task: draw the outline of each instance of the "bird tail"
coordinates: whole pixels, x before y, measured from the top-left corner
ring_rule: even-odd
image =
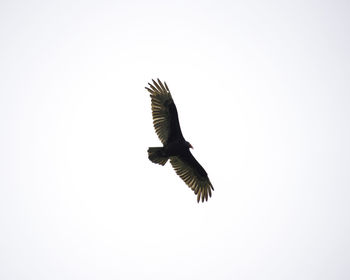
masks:
[[[163,148],[164,147],[150,147],[148,150],[148,156],[149,160],[153,162],[164,166],[168,159],[168,157],[164,155]]]

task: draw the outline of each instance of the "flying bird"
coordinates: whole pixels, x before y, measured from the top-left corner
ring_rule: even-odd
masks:
[[[148,157],[150,161],[164,166],[168,159],[176,172],[181,178],[194,192],[197,196],[197,202],[201,201],[208,200],[208,196],[211,197],[213,187],[204,168],[199,163],[190,152],[190,148],[193,148],[191,144],[185,140],[182,134],[179,122],[177,110],[169,89],[166,83],[163,84],[158,78],[158,83],[152,79],[153,85],[149,83],[149,87],[145,87],[150,93],[154,128],[159,138],[163,145],[163,147],[150,147],[148,150]]]

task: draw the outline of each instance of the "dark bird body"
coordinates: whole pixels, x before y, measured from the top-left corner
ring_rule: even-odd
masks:
[[[189,148],[192,148],[191,144],[185,140],[182,134],[180,126],[176,107],[166,83],[162,84],[158,78],[158,83],[153,80],[153,85],[149,84],[150,88],[145,88],[151,93],[153,121],[154,127],[159,138],[163,144],[163,147],[150,147],[148,150],[148,157],[152,162],[163,165],[170,159],[172,165],[176,172],[190,188],[194,191],[197,196],[197,202],[207,200],[211,195],[211,190],[214,190],[205,170],[192,155]]]

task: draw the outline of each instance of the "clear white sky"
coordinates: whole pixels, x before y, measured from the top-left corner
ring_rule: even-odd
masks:
[[[350,279],[350,7],[349,1],[0,1],[0,279],[53,279],[243,279],[299,279]],[[168,165],[162,167],[147,160],[147,147],[161,145],[152,126],[149,94],[143,89],[151,79],[158,77],[168,83],[177,106],[184,136],[194,147],[193,153],[207,171],[215,189],[213,196],[207,203],[197,204],[195,196]]]

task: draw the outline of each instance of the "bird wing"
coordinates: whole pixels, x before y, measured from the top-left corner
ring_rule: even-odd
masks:
[[[205,170],[204,169],[193,156],[189,150],[185,154],[177,156],[170,157],[170,161],[173,167],[176,172],[187,185],[194,191],[197,196],[197,202],[201,201],[208,200],[208,196],[211,197],[211,190],[215,190],[214,189],[209,179]]]
[[[146,87],[146,88],[150,93],[152,110],[153,122],[155,130],[160,140],[164,145],[167,143],[180,138],[183,138],[179,123],[177,111],[176,107],[173,100],[169,89],[166,83],[164,81],[164,85],[158,78],[158,83],[152,79],[153,85],[149,83],[150,88]]]

